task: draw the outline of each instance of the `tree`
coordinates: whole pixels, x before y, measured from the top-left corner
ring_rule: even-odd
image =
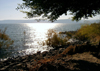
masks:
[[[31,11],[23,11],[21,12],[26,13],[28,18],[37,17],[42,16],[43,18],[48,19],[53,22],[53,21],[57,20],[62,14],[68,15],[67,14],[69,10],[73,16],[72,20],[76,20],[77,21],[81,20],[81,18],[86,18],[96,16],[98,14],[100,14],[100,0],[23,0],[23,3],[18,5],[17,9],[24,9],[26,8],[30,10]]]

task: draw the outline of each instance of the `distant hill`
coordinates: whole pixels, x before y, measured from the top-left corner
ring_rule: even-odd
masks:
[[[42,20],[38,22],[37,20],[2,20],[1,19],[0,24],[12,24],[25,23],[51,23],[50,21],[45,21],[47,20],[44,21]],[[77,21],[73,21],[70,19],[61,19],[63,20],[58,20],[52,23],[69,23],[67,24],[79,23],[90,23],[99,22],[99,20],[83,20],[76,22]]]
[[[38,21],[36,20],[2,20],[1,22],[0,20],[0,24],[13,24],[26,23],[38,23]],[[48,21],[41,21],[41,23],[46,22]]]

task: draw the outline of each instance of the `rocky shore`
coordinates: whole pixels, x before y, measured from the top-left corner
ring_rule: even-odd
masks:
[[[61,51],[62,53],[65,48],[61,48],[57,50],[55,50],[51,49],[49,52],[47,51],[42,52],[44,53],[38,52],[36,54],[23,56],[22,57],[18,56],[18,57],[11,59],[13,58],[10,58],[4,61],[0,61],[0,70],[10,71],[14,69],[16,70],[17,68],[17,71],[24,70],[28,71],[32,65],[36,63],[38,60],[46,58],[51,58],[49,57],[54,56],[61,53]]]
[[[4,61],[1,61],[0,64],[0,71],[74,71],[72,70],[77,71],[86,71],[84,70],[92,71],[90,70],[95,71],[99,71],[100,69],[100,60],[98,56],[100,56],[100,54],[95,51],[86,51],[79,53],[81,52],[76,52],[72,54],[71,54],[68,53],[70,52],[72,53],[73,49],[73,47],[75,47],[76,50],[76,47],[74,46],[69,46],[70,47],[55,49],[57,50],[53,49],[48,52],[49,51],[42,52],[44,53],[38,52],[36,54],[23,56],[21,57],[17,57],[12,59],[10,58]],[[94,46],[96,49],[100,46]],[[84,47],[87,47],[87,46],[86,44]],[[90,47],[89,45],[88,47],[91,48],[92,46]],[[82,44],[81,46],[82,48],[83,46]]]

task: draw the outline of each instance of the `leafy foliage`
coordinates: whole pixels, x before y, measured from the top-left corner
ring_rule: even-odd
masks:
[[[66,34],[68,39],[73,38],[75,38],[79,40],[84,42],[87,41],[91,42],[92,43],[98,43],[100,40],[100,23],[92,23],[91,25],[87,24],[81,26],[81,28],[76,31],[60,32],[60,34]]]
[[[99,42],[100,40],[100,23],[94,23],[90,25],[85,25],[83,26],[76,32],[75,37],[78,39],[83,41],[88,40],[92,42]]]
[[[68,31],[70,32],[66,32],[67,38],[69,39],[73,37],[73,35],[77,32],[75,31]]]
[[[88,1],[82,0],[61,0],[63,1],[59,0],[23,0],[23,3],[18,5],[17,9],[24,9],[26,8],[30,10],[31,11],[22,11],[22,12],[27,14],[28,18],[37,17],[41,16],[46,19],[49,19],[50,21],[54,21],[56,20],[63,14],[67,15],[67,12],[70,11],[73,16],[72,20],[77,20],[75,21],[81,20],[82,17],[85,18],[91,17],[97,15],[95,14],[100,14],[100,0],[86,0]]]
[[[0,49],[6,47],[6,48],[10,46],[12,44],[13,44],[14,41],[10,39],[8,35],[5,34],[7,28],[5,28],[4,31],[0,30]]]
[[[67,39],[68,38],[61,38],[61,36],[54,31],[55,30],[49,29],[47,33],[47,40],[45,42],[46,45],[51,46],[55,48],[66,45]],[[59,35],[59,36],[58,37],[58,35]]]

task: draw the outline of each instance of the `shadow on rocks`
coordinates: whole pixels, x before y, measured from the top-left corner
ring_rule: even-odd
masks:
[[[71,71],[71,70],[67,68],[67,69],[63,66],[62,65],[58,65],[54,66],[48,63],[44,64],[37,70],[40,71]]]
[[[54,66],[50,64],[44,64],[37,70],[40,71],[57,71],[57,68]]]
[[[92,49],[96,51],[90,53],[97,58],[99,58],[100,60],[100,42],[98,46],[97,44],[95,47],[95,49]]]
[[[89,61],[77,60],[71,60],[72,63],[76,63],[77,65],[74,66],[75,71],[77,70],[84,71],[88,71],[86,70],[91,71],[99,71],[100,69],[100,64],[88,62]]]

